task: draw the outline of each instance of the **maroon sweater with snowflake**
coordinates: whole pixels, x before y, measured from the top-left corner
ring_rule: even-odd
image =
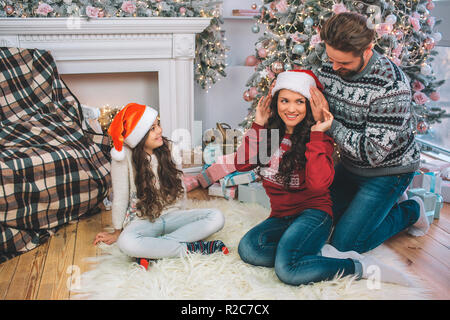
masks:
[[[334,177],[334,166],[332,158],[332,154],[334,149],[334,140],[322,132],[313,131],[310,135],[310,141],[306,146],[306,167],[300,170],[294,170],[291,174],[289,187],[287,190],[275,176],[278,171],[278,166],[284,153],[290,149],[291,145],[290,134],[286,134],[283,138],[278,150],[271,156],[268,167],[262,167],[261,173],[265,190],[270,199],[271,207],[271,212],[270,217],[281,217],[293,215],[301,212],[307,209],[318,209],[328,213],[332,217],[332,204],[329,189]],[[248,171],[253,169],[259,165],[258,161],[259,143],[266,135],[261,133],[262,126],[253,123],[251,129],[247,131],[244,137],[243,142],[236,152],[235,161],[235,165],[238,171]],[[261,155],[265,154],[266,150],[262,150]]]

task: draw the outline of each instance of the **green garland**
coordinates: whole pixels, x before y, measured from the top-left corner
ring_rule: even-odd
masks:
[[[5,0],[0,0],[0,17],[20,17],[24,18],[33,17],[79,17],[89,19],[100,19],[106,17],[205,17],[212,18],[209,26],[201,33],[196,35],[196,55],[194,63],[194,71],[195,81],[205,90],[217,81],[220,76],[225,77],[225,53],[228,49],[224,44],[224,36],[219,26],[223,23],[220,7],[223,1],[199,0],[170,0],[166,1],[156,0],[133,0],[129,1],[119,0],[23,0],[19,1]]]

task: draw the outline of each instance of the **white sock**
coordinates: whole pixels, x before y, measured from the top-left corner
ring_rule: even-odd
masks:
[[[410,227],[407,229],[408,234],[415,236],[422,236],[426,234],[429,228],[429,222],[426,216],[425,207],[423,200],[419,197],[415,196],[410,199],[415,201],[418,202],[420,209],[420,215],[418,221]]]
[[[375,272],[379,270],[380,281],[404,285],[405,286],[412,286],[412,284],[408,278],[401,272],[396,269],[386,265],[374,257],[364,256],[355,251],[350,251],[342,252],[338,250],[330,244],[325,244],[321,250],[321,255],[325,257],[335,258],[340,259],[348,259],[348,258],[359,261],[362,266],[362,278],[367,279],[372,278],[376,276]]]
[[[379,281],[384,282],[398,284],[405,286],[413,286],[413,284],[406,275],[402,272],[398,270],[383,263],[377,259],[373,257],[368,256],[364,256],[363,259],[359,260],[362,266],[362,278],[366,279],[373,278],[379,275]]]
[[[350,251],[342,252],[337,249],[333,246],[329,244],[325,244],[321,250],[321,255],[325,257],[335,258],[342,259],[346,259],[350,258],[355,260],[359,260],[363,258],[364,257],[357,252],[355,251]]]

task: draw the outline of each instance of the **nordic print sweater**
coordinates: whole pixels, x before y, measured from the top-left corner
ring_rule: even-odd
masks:
[[[286,134],[283,138],[279,147],[271,156],[267,167],[261,167],[261,173],[265,190],[270,199],[271,209],[270,217],[282,217],[297,214],[307,209],[318,209],[328,213],[332,217],[332,204],[329,189],[334,177],[334,167],[332,157],[334,148],[332,139],[324,133],[320,132],[310,132],[310,141],[306,146],[306,168],[294,170],[291,174],[290,181],[288,190],[277,178],[278,166],[284,153],[291,148],[290,134]],[[238,149],[235,156],[235,166],[238,171],[248,171],[253,169],[259,165],[258,160],[258,155],[261,156],[259,148],[260,144],[265,148],[265,144],[260,131],[263,127],[253,122],[251,129],[246,132],[241,145]],[[267,151],[263,150],[261,154],[265,155]]]
[[[362,176],[374,176],[391,175],[412,172],[418,168],[420,157],[420,150],[415,140],[411,107],[411,92],[409,82],[402,70],[387,58],[373,51],[373,55],[364,70],[355,76],[345,79],[338,76],[333,70],[331,64],[325,63],[318,73],[319,79],[324,86],[324,94],[329,104],[330,110],[334,117],[331,129],[327,132],[335,141],[340,151],[342,163],[349,171]]]

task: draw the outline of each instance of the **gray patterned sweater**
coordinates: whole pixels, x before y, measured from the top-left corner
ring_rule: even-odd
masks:
[[[330,129],[327,133],[334,139],[340,152],[343,165],[350,171],[361,176],[376,176],[391,175],[412,172],[418,168],[420,157],[420,149],[415,140],[411,107],[411,91],[409,82],[402,70],[387,58],[373,51],[373,55],[363,71],[352,77],[344,79],[338,76],[333,70],[331,64],[325,63],[319,71],[318,76],[325,88],[324,94],[329,104],[330,110],[334,116],[334,120]]]

